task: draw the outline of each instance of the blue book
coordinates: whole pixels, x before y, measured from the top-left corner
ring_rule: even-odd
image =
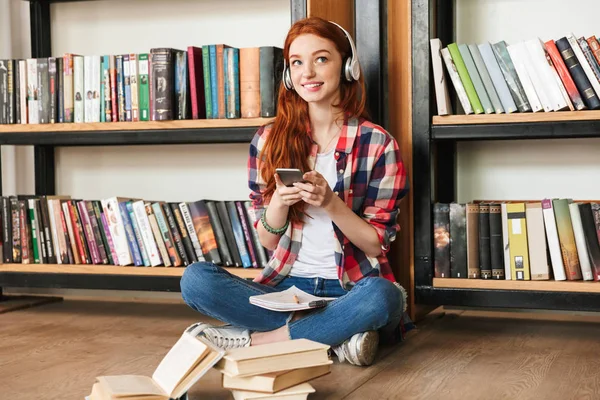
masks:
[[[132,202],[130,201],[125,203],[127,211],[129,215],[135,238],[137,242],[140,251],[144,266],[150,266],[151,264],[145,247],[143,241],[138,223],[132,206]]]
[[[241,118],[240,101],[239,63],[239,48],[224,48],[224,69],[226,118]]]
[[[210,79],[212,114],[212,118],[218,119],[218,93],[217,66],[216,45],[209,45],[210,74]]]
[[[227,210],[229,214],[236,244],[239,252],[243,267],[248,268],[252,267],[252,261],[250,257],[249,253],[246,247],[245,239],[244,235],[235,204],[233,201],[227,201],[226,204]]]
[[[133,257],[133,261],[135,266],[140,266],[144,265],[133,229],[132,222],[127,209],[126,202],[119,202],[119,208],[123,222],[129,248]]]

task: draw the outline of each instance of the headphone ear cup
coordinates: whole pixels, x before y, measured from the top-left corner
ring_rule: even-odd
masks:
[[[284,87],[288,90],[293,90],[293,83],[291,79],[289,67],[288,69],[287,65],[284,69],[283,74],[283,79]]]
[[[348,82],[352,82],[354,80],[352,74],[352,60],[351,58],[347,58],[345,61],[343,70],[344,74],[343,74],[345,78]]]

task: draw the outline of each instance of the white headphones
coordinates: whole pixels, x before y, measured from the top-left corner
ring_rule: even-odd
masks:
[[[360,78],[360,67],[356,53],[357,53],[355,45],[349,33],[341,26],[333,21],[329,21],[343,31],[351,47],[351,57],[347,58],[343,64],[342,70],[345,78],[349,83]],[[284,86],[287,90],[293,90],[294,88],[289,68],[285,59],[284,62],[284,66],[282,78]]]

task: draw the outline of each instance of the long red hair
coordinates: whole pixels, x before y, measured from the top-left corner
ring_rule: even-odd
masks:
[[[276,189],[274,175],[276,168],[299,168],[304,172],[309,171],[308,158],[310,152],[311,140],[309,133],[310,122],[308,112],[308,104],[293,90],[288,90],[280,83],[276,116],[264,145],[263,151],[259,155],[261,166],[261,174],[266,186],[263,196],[269,202]],[[289,65],[289,49],[292,42],[302,34],[312,34],[330,40],[335,46],[342,58],[342,70],[346,59],[352,55],[350,44],[343,31],[335,25],[319,17],[311,17],[300,20],[293,24],[288,33],[284,43],[283,54],[286,65]],[[342,77],[340,81],[340,103],[334,106],[341,108],[346,117],[368,117],[365,105],[365,87],[362,75],[358,81],[347,82],[341,71]],[[291,221],[300,221],[304,210],[305,202],[298,202],[290,208],[289,217]]]

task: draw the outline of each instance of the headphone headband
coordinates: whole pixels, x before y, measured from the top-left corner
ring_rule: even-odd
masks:
[[[360,68],[358,60],[356,46],[350,35],[342,26],[337,23],[332,21],[327,21],[339,28],[345,35],[350,45],[351,51],[351,55],[342,66],[342,71],[344,76],[347,81],[351,82],[360,78]],[[293,90],[293,83],[291,77],[289,68],[286,60],[284,58],[283,63],[284,66],[282,78],[284,86],[287,90]]]

